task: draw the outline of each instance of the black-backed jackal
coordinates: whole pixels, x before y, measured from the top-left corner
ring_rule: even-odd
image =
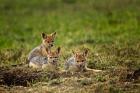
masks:
[[[81,72],[82,71],[90,71],[88,70],[98,72],[102,71],[100,70],[96,70],[88,68],[87,67],[87,58],[88,50],[86,49],[85,48],[84,52],[73,52],[73,53],[72,57],[67,60],[64,66],[65,66],[65,70],[74,72],[75,71]]]
[[[49,52],[54,43],[55,35],[56,37],[56,32],[55,32],[53,33],[49,35],[48,35],[44,33],[41,34],[42,38],[42,42],[41,45],[40,45],[36,47],[29,53],[28,58],[29,63],[34,60],[45,62],[47,58],[47,54],[48,55],[46,50],[46,48]],[[29,65],[30,67],[30,64]]]

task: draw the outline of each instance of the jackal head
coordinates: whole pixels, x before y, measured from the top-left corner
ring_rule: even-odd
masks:
[[[43,33],[41,34],[42,36],[42,42],[44,46],[45,44],[45,47],[51,48],[53,46],[55,37],[56,36],[56,32],[53,33],[48,35],[48,34]]]
[[[47,54],[48,58],[48,62],[53,65],[57,66],[59,58],[61,48],[59,46],[55,51],[51,51],[48,49],[46,49],[48,56]]]
[[[75,52],[73,51],[74,56],[76,64],[77,67],[81,69],[85,68],[87,55],[88,54],[88,50],[86,50],[88,49],[84,50],[84,52]]]

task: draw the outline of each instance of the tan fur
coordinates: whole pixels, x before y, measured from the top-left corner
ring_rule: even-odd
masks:
[[[65,69],[70,71],[74,71],[72,72],[77,71],[79,72],[80,71],[90,71],[99,72],[103,70],[97,70],[88,68],[86,64],[87,64],[87,58],[88,50],[84,50],[84,52],[74,52],[73,50],[73,55],[70,59],[69,58],[65,64]]]
[[[44,34],[46,33],[42,33],[42,44],[35,48],[29,53],[28,60],[30,61],[33,57],[40,56],[47,56],[46,47],[49,51],[50,49],[53,45],[55,37],[56,32],[53,33],[49,35]]]
[[[31,63],[29,63],[29,66],[33,68],[41,68],[41,66]]]
[[[86,71],[90,71],[97,72],[101,72],[103,70],[99,70],[87,68],[87,65],[86,67]]]
[[[58,62],[60,51],[60,47],[59,47],[54,51],[47,49],[46,48],[46,53],[47,53],[46,57],[39,56],[35,57],[30,61],[29,66],[33,68],[42,69],[48,70],[51,71],[57,70],[58,66]]]

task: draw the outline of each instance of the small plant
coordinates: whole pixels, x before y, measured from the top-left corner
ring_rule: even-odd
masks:
[[[120,90],[122,89],[117,88],[114,86],[110,86],[109,89],[109,93],[124,93]]]
[[[59,85],[62,81],[59,79],[54,79],[50,81],[49,84],[50,85]]]
[[[95,77],[97,81],[102,82],[106,81],[107,80],[103,77],[99,75],[98,75]]]
[[[81,80],[76,81],[78,82],[82,85],[89,85],[93,83],[92,79],[86,78],[85,78]]]

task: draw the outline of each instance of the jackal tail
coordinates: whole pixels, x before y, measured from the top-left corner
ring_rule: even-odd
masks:
[[[102,70],[92,69],[86,67],[86,70],[89,71],[98,72],[102,72]]]

